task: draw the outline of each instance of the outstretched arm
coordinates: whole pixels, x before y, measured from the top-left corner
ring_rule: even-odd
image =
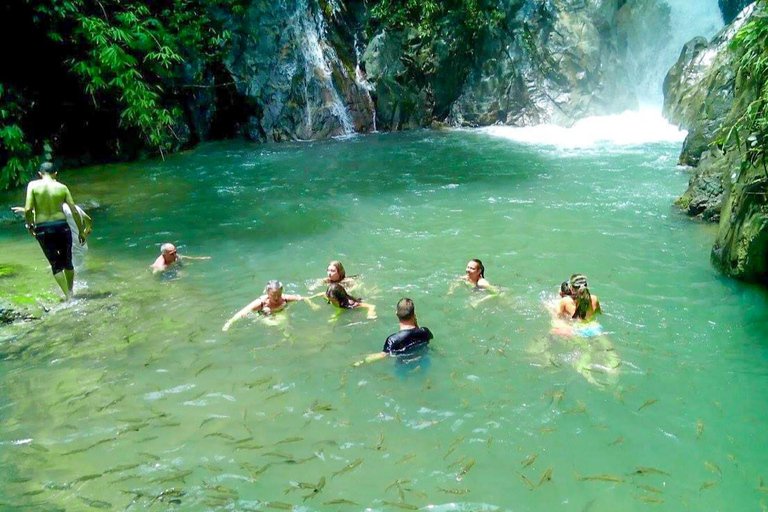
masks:
[[[353,366],[357,367],[362,365],[368,363],[380,360],[386,358],[389,354],[383,351],[377,353],[371,354],[367,356],[363,359],[353,363]]]
[[[238,312],[224,324],[221,331],[227,331],[234,322],[246,316],[252,311],[258,311],[262,309],[264,304],[263,298],[259,297],[259,298],[250,303],[245,307]]]
[[[179,258],[183,260],[210,260],[211,258],[212,257],[206,256],[197,256],[179,255]]]
[[[375,319],[377,318],[376,311],[376,306],[373,304],[368,303],[364,302],[360,302],[357,306],[367,310],[367,318],[370,319]]]

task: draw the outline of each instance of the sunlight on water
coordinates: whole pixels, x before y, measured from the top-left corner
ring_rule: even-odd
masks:
[[[768,452],[766,295],[761,290],[722,278],[708,264],[713,227],[689,221],[669,206],[689,178],[676,164],[679,143],[663,143],[578,149],[523,144],[476,130],[379,135],[308,144],[254,145],[238,142],[212,144],[157,162],[110,166],[62,175],[79,202],[94,205],[96,228],[78,302],[52,311],[43,321],[0,329],[0,511],[122,510],[135,511],[279,510],[590,511],[761,510]],[[378,320],[354,310],[338,315],[324,302],[291,304],[276,326],[254,316],[221,333],[223,322],[258,294],[268,279],[282,279],[288,292],[305,294],[334,258],[360,279],[359,295],[378,306]],[[549,319],[542,303],[573,272],[584,272],[606,311],[601,320],[607,336],[599,341],[570,342],[549,335]],[[409,366],[390,359],[355,369],[351,363],[378,349],[397,327],[392,308],[402,295],[415,299],[419,321],[436,334],[427,357]],[[36,270],[47,290],[56,290],[39,250],[20,224],[4,225],[0,261]],[[464,288],[447,293],[470,257],[484,260],[487,278],[505,291],[489,300]],[[164,241],[176,242],[182,254],[212,256],[211,261],[194,261],[162,279],[146,271]],[[576,369],[586,356],[597,363],[609,355],[621,361],[616,374]],[[0,196],[3,207],[19,202],[19,191]]]

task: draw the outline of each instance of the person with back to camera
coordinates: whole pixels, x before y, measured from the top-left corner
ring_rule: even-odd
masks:
[[[362,308],[367,310],[367,319],[376,319],[375,305],[363,301],[362,299],[353,297],[349,295],[341,284],[337,283],[332,283],[327,289],[325,293],[326,300],[331,304],[341,309],[353,309]]]
[[[39,167],[40,179],[31,181],[27,189],[24,211],[26,227],[30,234],[36,238],[51,266],[53,276],[65,295],[65,300],[71,299],[73,294],[74,268],[72,261],[72,234],[63,211],[63,205],[69,205],[79,232],[78,238],[80,243],[85,243],[85,223],[76,209],[74,201],[68,187],[56,180],[57,174],[52,163],[46,162]]]
[[[396,311],[396,315],[399,321],[399,331],[389,336],[386,340],[383,348],[381,352],[374,353],[355,363],[354,366],[359,366],[363,364],[383,359],[390,355],[402,355],[407,354],[427,346],[434,336],[428,328],[419,327],[415,312],[415,306],[412,300],[408,298],[402,298],[397,304]]]

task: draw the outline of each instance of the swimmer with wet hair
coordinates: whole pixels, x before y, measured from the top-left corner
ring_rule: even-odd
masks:
[[[321,286],[327,286],[335,283],[342,284],[348,290],[354,289],[357,285],[356,279],[357,275],[348,276],[342,263],[337,260],[333,260],[328,265],[326,271],[327,277],[321,279],[317,279],[310,287],[311,291]],[[324,296],[322,292],[312,297]]]
[[[283,294],[283,284],[277,280],[271,280],[267,284],[263,291],[261,296],[247,305],[226,322],[221,331],[227,331],[235,321],[245,317],[251,312],[255,311],[265,315],[271,315],[284,309],[288,303],[302,300],[301,295],[295,295]]]
[[[481,260],[477,259],[471,259],[467,264],[465,271],[465,275],[459,278],[459,282],[464,282],[476,289],[488,290],[496,293],[499,291],[497,287],[491,285],[485,276],[485,268]],[[452,294],[455,290],[457,284],[453,284],[449,290],[449,294]]]
[[[207,256],[201,256],[199,257],[183,255],[178,254],[177,248],[171,243],[163,243],[160,249],[161,253],[151,266],[153,273],[163,272],[178,262],[185,260],[210,260],[211,258]]]
[[[331,304],[341,309],[351,309],[362,308],[367,310],[367,318],[372,319],[376,319],[375,305],[364,302],[362,299],[353,297],[349,295],[343,286],[338,283],[332,283],[327,289],[325,293],[326,300]]]

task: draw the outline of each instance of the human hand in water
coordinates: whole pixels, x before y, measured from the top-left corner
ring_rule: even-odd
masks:
[[[19,214],[23,214],[24,212],[24,207],[14,206],[10,208],[14,213]]]
[[[81,245],[86,243],[86,238],[84,234],[79,232],[78,239]]]
[[[222,331],[225,332],[229,330],[229,329],[232,324],[231,320],[229,321],[227,321],[222,328]]]

